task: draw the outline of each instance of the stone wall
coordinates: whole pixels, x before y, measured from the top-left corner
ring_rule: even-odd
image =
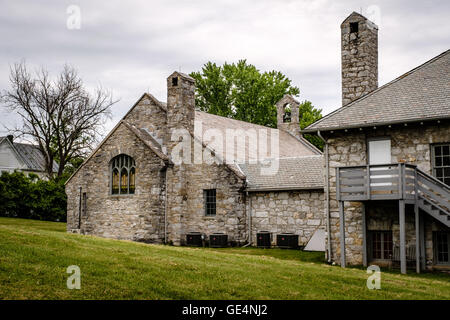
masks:
[[[367,139],[378,137],[389,137],[391,141],[391,157],[393,163],[401,161],[416,165],[425,172],[431,174],[431,145],[435,143],[444,143],[450,141],[450,126],[449,122],[437,124],[436,122],[432,124],[414,125],[405,126],[399,125],[388,128],[367,129],[363,131],[355,130],[347,132],[341,131],[326,135],[329,146],[329,159],[330,211],[332,258],[335,262],[340,263],[340,242],[338,201],[336,199],[336,167],[344,166],[367,165]],[[362,204],[358,202],[346,202],[344,204],[346,237],[346,256],[348,264],[362,264]],[[431,231],[439,227],[438,223],[427,217],[428,224],[427,242],[427,257],[432,257]],[[413,239],[413,235],[409,232],[406,239]],[[409,215],[407,212],[407,220]]]
[[[180,219],[179,229],[171,229],[170,239],[175,243],[183,243],[186,238],[186,233],[191,232],[201,232],[207,235],[218,232],[227,234],[229,241],[241,244],[244,244],[247,240],[247,228],[246,201],[244,192],[242,191],[244,187],[244,181],[238,178],[232,171],[222,164],[193,164],[185,168],[187,176],[187,180],[185,186],[185,190],[173,190],[183,186],[175,178],[169,182],[169,196],[172,197],[180,193],[185,193],[185,198],[181,197],[181,201],[185,202],[184,211]],[[216,189],[216,216],[205,216],[204,201],[203,191],[206,189]]]
[[[376,89],[378,86],[378,30],[376,25],[357,13],[353,13],[341,24],[341,48],[342,78],[342,104],[343,106]],[[358,23],[358,32],[351,32],[350,27],[350,23]]]
[[[270,231],[273,235],[273,243],[275,246],[276,238],[276,234],[288,232],[294,233],[299,235],[299,245],[306,245],[309,240],[317,229],[325,227],[324,202],[324,193],[321,191],[290,191],[288,192],[259,192],[250,194],[249,205],[251,202],[252,232],[252,242],[256,246],[256,233],[259,231]]]
[[[127,122],[132,124],[138,128],[145,128],[159,144],[163,145],[166,134],[167,121],[166,120],[166,112],[163,107],[155,98],[148,94],[144,94],[135,105],[127,114],[124,118]]]
[[[162,161],[140,140],[127,128],[122,123],[90,158],[70,181],[66,184],[67,204],[67,230],[111,238],[150,242],[161,242],[163,238],[164,222],[163,224],[165,191]],[[136,163],[136,189],[134,195],[112,195],[111,192],[109,163],[112,158],[120,154],[126,154],[134,158]],[[78,231],[78,222],[80,195],[80,186],[82,193],[86,193],[87,199],[86,211],[81,218],[81,227]]]

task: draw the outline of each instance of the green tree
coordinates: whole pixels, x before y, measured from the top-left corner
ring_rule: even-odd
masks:
[[[196,81],[196,104],[202,111],[266,126],[272,127],[276,127],[276,110],[275,105],[285,94],[298,95],[300,90],[296,87],[291,85],[291,81],[280,72],[274,71],[261,73],[254,65],[247,64],[246,60],[241,60],[237,63],[230,64],[226,63],[222,66],[217,66],[215,63],[209,62],[204,65],[201,72],[194,72],[190,74]]]
[[[196,80],[196,106],[201,110],[209,113],[270,127],[277,128],[277,113],[275,105],[286,93],[296,97],[300,93],[299,88],[292,85],[291,80],[278,71],[261,72],[253,65],[247,64],[246,60],[241,60],[235,63],[219,66],[212,62],[205,63],[200,72],[194,72],[189,75]],[[321,110],[314,108],[310,101],[305,101],[300,107],[300,127],[303,128],[321,117]],[[308,140],[320,148],[322,143],[317,137],[305,136]]]
[[[300,104],[299,108],[300,128],[303,129],[313,123],[322,118],[322,113],[321,115],[322,110],[314,107],[310,101],[305,100]],[[317,135],[304,134],[304,138],[306,139],[321,150],[323,150],[324,143]]]
[[[24,218],[54,221],[66,221],[66,211],[67,201],[64,186],[64,182],[60,179],[50,179],[52,180],[40,179],[37,175],[30,173],[28,176],[21,172],[16,171],[12,173],[3,171],[0,176],[0,216]]]

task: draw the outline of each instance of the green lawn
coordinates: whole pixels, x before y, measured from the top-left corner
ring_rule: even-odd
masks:
[[[322,254],[289,250],[242,248],[208,249],[152,245],[65,233],[65,224],[27,220],[0,218],[0,299],[418,299],[450,299],[450,276],[446,274],[401,275],[396,272],[382,271],[381,290],[369,290],[366,286],[367,273],[359,268],[343,269],[337,266],[330,266],[322,262]],[[69,290],[66,286],[67,275],[66,268],[70,265],[78,265],[81,269],[81,290]]]

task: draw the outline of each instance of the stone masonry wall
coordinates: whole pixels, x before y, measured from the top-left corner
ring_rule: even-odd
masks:
[[[339,215],[338,202],[336,198],[336,167],[344,166],[367,165],[367,139],[377,137],[391,137],[391,156],[393,164],[402,161],[416,165],[425,172],[431,174],[431,144],[450,142],[450,123],[432,124],[401,126],[397,126],[390,128],[367,129],[363,131],[356,130],[346,133],[341,131],[326,135],[329,146],[329,165],[330,203],[332,260],[338,263],[340,262],[340,248]],[[346,236],[346,256],[348,264],[362,264],[362,204],[358,202],[346,202],[344,204]],[[427,259],[432,256],[431,230],[440,228],[438,223],[427,217],[430,226],[426,226],[427,250]],[[406,236],[408,241],[414,237],[409,231]],[[407,220],[409,214],[407,210]]]
[[[276,234],[287,232],[291,232],[299,235],[299,245],[306,245],[309,240],[318,228],[324,228],[325,224],[324,205],[324,193],[321,191],[291,191],[287,192],[259,192],[250,194],[251,201],[252,231],[252,242],[256,246],[256,233],[260,231],[270,231],[273,235],[273,245],[276,241]]]
[[[117,129],[92,157],[88,160],[73,178],[66,184],[67,203],[67,230],[110,238],[149,242],[162,242],[164,226],[163,222],[165,189],[163,173],[159,170],[164,167],[160,159],[127,128],[122,123]],[[134,158],[136,163],[136,190],[134,195],[112,195],[110,191],[110,173],[109,164],[111,159],[118,154],[126,154]],[[87,194],[87,210],[82,216],[80,230],[77,230],[79,209],[80,189]]]
[[[182,218],[182,227],[180,231],[181,243],[185,238],[186,233],[194,231],[203,233],[208,236],[213,233],[226,233],[228,236],[228,240],[236,243],[243,244],[247,241],[247,225],[246,202],[245,195],[243,191],[244,181],[240,179],[229,169],[225,165],[217,164],[197,164],[186,167],[187,175],[186,191],[187,195],[186,204],[186,210]],[[205,216],[203,189],[216,189],[216,216]]]
[[[166,128],[167,124],[166,117],[166,111],[150,96],[146,94],[138,101],[132,110],[131,109],[124,119],[138,128],[145,128],[153,137],[157,141],[162,145],[164,144],[164,140],[166,135]]]
[[[378,86],[378,31],[377,26],[359,14],[351,14],[344,22],[341,26],[341,39],[342,87],[342,104],[343,106],[376,89]],[[350,23],[358,23],[358,32],[351,32],[350,27]]]

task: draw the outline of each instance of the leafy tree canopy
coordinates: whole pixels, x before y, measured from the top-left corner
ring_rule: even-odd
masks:
[[[205,64],[200,72],[194,72],[189,75],[196,80],[196,106],[201,110],[209,113],[270,127],[277,128],[277,113],[275,105],[286,93],[297,97],[300,92],[298,87],[292,85],[291,80],[278,71],[261,72],[253,65],[247,64],[246,60],[241,60],[231,64],[226,63],[221,67],[211,61]],[[300,128],[304,128],[322,117],[321,109],[317,109],[308,101],[304,101],[300,107]],[[321,139],[308,135],[304,137],[317,146],[322,149]]]

